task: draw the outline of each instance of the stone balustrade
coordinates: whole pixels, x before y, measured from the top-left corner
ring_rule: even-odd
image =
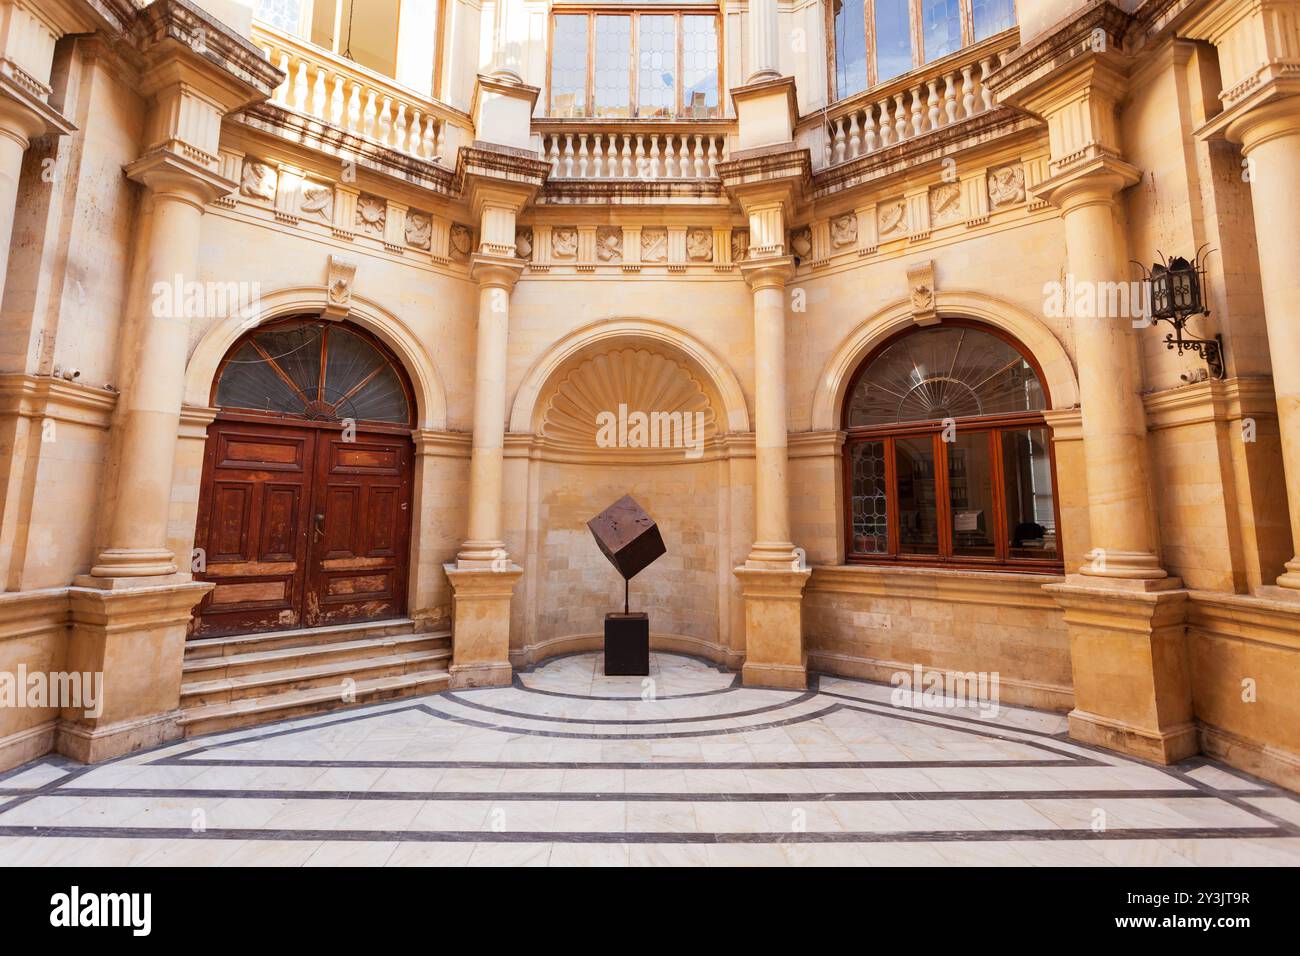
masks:
[[[982,44],[938,63],[932,73],[920,70],[847,99],[828,112],[824,127],[824,154],[812,157],[817,168],[833,167],[948,127],[993,110],[997,104],[985,81],[1003,63],[1003,57],[1016,47],[1014,40],[1004,45]]]
[[[718,164],[729,156],[728,136],[735,127],[732,123],[688,123],[650,126],[632,123],[610,126],[552,121],[543,125],[535,125],[534,136],[542,157],[551,163],[551,179],[634,179],[651,180],[676,179],[693,180],[716,179]]]
[[[287,76],[272,98],[274,104],[363,137],[389,149],[424,160],[451,162],[446,154],[451,143],[472,138],[472,134],[450,139],[454,122],[448,110],[372,70],[261,23],[254,24],[253,41],[263,49],[269,60]]]

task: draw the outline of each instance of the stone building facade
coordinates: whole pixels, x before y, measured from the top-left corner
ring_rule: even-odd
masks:
[[[0,0],[0,672],[104,675],[98,709],[50,700],[0,708],[0,769],[53,750],[93,762],[176,737],[382,697],[509,682],[515,669],[596,644],[622,589],[590,539],[585,520],[629,492],[659,521],[669,554],[632,583],[633,603],[651,614],[653,643],[735,668],[751,686],[802,687],[816,671],[887,681],[914,668],[997,675],[1003,700],[1068,713],[1075,738],[1163,763],[1201,751],[1295,789],[1300,780],[1300,174],[1300,1],[1276,0],[722,0],[718,3],[494,0],[117,0]],[[1205,308],[1180,334],[1213,344],[1181,351],[1148,318],[1139,266],[1196,256]]]

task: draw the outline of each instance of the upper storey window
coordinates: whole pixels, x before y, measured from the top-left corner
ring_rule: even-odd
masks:
[[[892,79],[1008,29],[1016,24],[1015,0],[831,0],[834,36],[833,74],[836,96],[841,99]]]
[[[398,32],[400,0],[257,0],[256,15],[258,19],[284,32],[292,34],[386,76],[397,77]]]
[[[598,10],[566,10],[553,15],[550,81],[550,116],[557,117],[637,118],[708,118],[720,116],[719,24],[716,13],[666,9],[625,12],[610,8]]]

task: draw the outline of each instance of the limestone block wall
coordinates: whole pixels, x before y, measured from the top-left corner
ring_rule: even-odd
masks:
[[[48,674],[64,670],[70,624],[66,589],[47,589],[15,593],[0,594],[0,673],[12,676],[16,692],[24,693],[25,687],[17,682],[21,667],[28,674]],[[0,771],[16,766],[54,749],[59,711],[52,707],[25,706],[26,699],[0,706]]]
[[[998,673],[1001,701],[1066,712],[1073,706],[1069,640],[1061,608],[1041,587],[1056,578],[1039,575],[855,566],[815,568],[804,596],[804,639],[811,669],[889,683],[892,675],[916,665],[943,671]]]
[[[1300,694],[1300,632],[1291,603],[1271,602],[1247,597],[1195,591],[1190,595],[1188,637],[1193,699],[1202,751],[1295,790],[1300,790]]]

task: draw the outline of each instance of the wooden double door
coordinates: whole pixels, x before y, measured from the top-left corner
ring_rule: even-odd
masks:
[[[321,626],[402,616],[405,612],[409,559],[413,449],[407,435],[359,431],[353,435],[336,425],[264,423],[236,418],[220,418],[209,427],[196,533],[195,578],[217,584],[196,611],[192,637]]]

